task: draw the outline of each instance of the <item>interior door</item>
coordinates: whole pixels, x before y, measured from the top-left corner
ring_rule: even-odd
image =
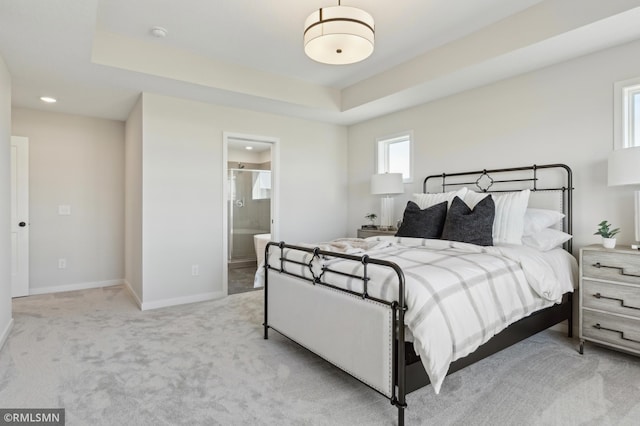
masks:
[[[12,136],[11,141],[11,236],[12,258],[11,268],[12,272],[12,298],[29,295],[29,206],[28,202],[29,176],[28,138]]]

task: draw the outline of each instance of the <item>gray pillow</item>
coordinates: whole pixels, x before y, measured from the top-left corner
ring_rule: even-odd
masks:
[[[427,238],[435,239],[440,238],[446,217],[447,211],[447,202],[445,201],[422,210],[414,201],[409,201],[405,209],[402,223],[395,236],[404,237]]]
[[[479,202],[472,210],[463,200],[458,197],[454,198],[447,214],[441,238],[445,240],[456,241],[485,246],[493,246],[493,240],[492,232],[495,213],[495,204],[493,198],[489,195]]]

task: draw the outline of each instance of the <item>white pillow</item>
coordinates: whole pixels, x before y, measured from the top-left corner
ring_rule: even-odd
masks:
[[[524,225],[524,218],[528,203],[530,191],[530,189],[520,191],[501,194],[492,193],[495,205],[495,214],[493,226],[493,239],[494,245],[501,244],[511,244],[522,245],[522,240]],[[466,194],[464,200],[471,209],[480,201],[490,194],[486,193],[479,193],[469,190]]]
[[[478,203],[490,194],[488,193],[483,193],[485,192],[480,193],[470,190],[468,190],[465,195],[464,198],[465,203],[469,206],[469,208],[473,210]],[[495,203],[495,196],[493,196],[494,200]]]
[[[538,232],[527,236],[523,236],[522,243],[527,246],[543,251],[547,251],[560,246],[573,237],[569,234],[552,228],[545,228]]]
[[[456,196],[464,200],[465,195],[467,192],[467,188],[465,187],[458,190],[444,193],[431,193],[427,194],[423,193],[413,193],[413,200],[421,209],[425,209],[432,206],[440,203],[445,201],[449,202],[447,207],[450,207],[452,201]]]
[[[562,220],[566,216],[562,213],[554,210],[530,208],[527,208],[524,218],[523,236],[530,236],[539,232],[546,228],[552,227]]]
[[[496,206],[496,211],[493,230],[494,244],[504,243],[521,245],[524,226],[524,216],[527,208],[530,192],[529,188],[522,191],[502,194],[494,197],[494,201]]]

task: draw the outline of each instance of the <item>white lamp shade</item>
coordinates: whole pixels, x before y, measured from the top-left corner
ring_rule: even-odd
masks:
[[[323,7],[310,15],[305,22],[304,43],[305,53],[312,59],[318,62],[337,65],[354,63],[365,59],[371,55],[374,49],[374,20],[370,14],[360,9],[346,6]]]
[[[386,173],[382,174],[377,174],[372,176],[371,181],[371,194],[376,195],[399,194],[404,192],[403,177],[402,173]]]
[[[615,150],[610,153],[608,160],[608,186],[631,185],[640,185],[640,147],[633,147]],[[640,191],[635,191],[634,199],[635,221],[635,240],[640,243]]]
[[[640,147],[634,147],[630,148],[625,148],[612,151],[608,159],[608,186],[629,185],[635,185],[640,184]]]

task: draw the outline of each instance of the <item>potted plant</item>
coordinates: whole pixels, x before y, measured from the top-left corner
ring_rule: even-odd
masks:
[[[598,228],[594,235],[600,235],[602,238],[602,243],[605,248],[614,248],[616,244],[616,240],[615,235],[620,232],[620,228],[611,229],[611,224],[604,220],[598,224]]]
[[[370,213],[365,216],[366,220],[367,218],[370,222],[371,223],[367,225],[363,225],[362,229],[377,229],[376,224],[375,226],[374,222],[377,217],[378,216],[374,213]]]

